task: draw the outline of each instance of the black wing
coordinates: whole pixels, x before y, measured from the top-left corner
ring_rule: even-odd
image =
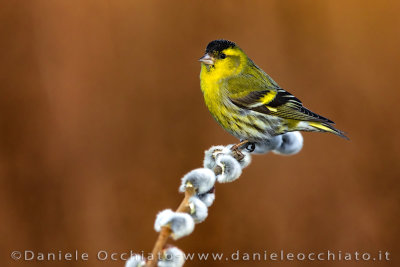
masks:
[[[333,124],[334,122],[305,108],[300,100],[288,92],[280,88],[276,89],[257,91],[253,91],[243,97],[237,98],[230,98],[233,104],[245,109],[252,110],[265,114],[277,116],[282,118],[306,121],[312,121],[329,123]]]

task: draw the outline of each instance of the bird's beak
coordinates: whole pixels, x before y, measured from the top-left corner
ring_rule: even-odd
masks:
[[[207,53],[204,56],[199,59],[199,61],[205,64],[210,65],[214,65],[214,61],[215,59]]]

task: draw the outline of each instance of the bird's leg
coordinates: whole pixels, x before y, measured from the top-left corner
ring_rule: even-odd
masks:
[[[242,146],[250,141],[246,140],[241,140],[240,142],[231,147],[231,149],[232,151],[237,150]]]
[[[240,147],[248,143],[250,141],[246,140],[241,140],[240,142],[231,147],[231,150],[235,155],[236,153],[235,158],[237,158],[239,161],[243,159],[244,157],[243,153],[240,151]]]

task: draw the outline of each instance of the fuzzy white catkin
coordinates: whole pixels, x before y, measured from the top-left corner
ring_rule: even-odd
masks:
[[[237,160],[230,155],[224,154],[223,155],[219,155],[217,158],[217,165],[221,167],[222,171],[222,173],[218,175],[217,174],[217,178],[218,182],[222,183],[231,182],[237,179],[241,175],[242,171],[242,170],[241,166]]]
[[[157,264],[158,267],[180,267],[184,265],[185,260],[185,256],[183,252],[179,249],[175,247],[171,247],[165,250],[164,249],[162,258]]]
[[[208,214],[208,209],[205,203],[196,196],[194,196],[189,199],[189,204],[190,210],[191,208],[190,214],[196,223],[200,223],[204,221],[207,218]]]
[[[158,232],[160,231],[162,227],[166,225],[171,221],[174,214],[174,212],[170,209],[165,209],[157,214],[154,226],[155,230]]]
[[[188,235],[192,233],[194,229],[194,221],[192,217],[187,213],[175,212],[169,209],[167,209],[160,212],[157,216],[155,222],[154,227],[157,232],[160,232],[163,226],[169,226],[172,232],[171,236],[175,239],[175,240]]]
[[[229,144],[231,145],[223,146],[214,146],[209,149],[205,151],[205,155],[203,163],[204,168],[213,169],[217,164],[217,158],[223,155],[232,155],[231,147],[235,145],[233,144]],[[242,168],[244,168],[248,166],[251,162],[251,157],[250,153],[244,150],[241,151],[244,156],[244,158],[239,162]]]
[[[146,263],[145,262],[141,255],[135,254],[137,255],[134,255],[127,260],[125,264],[125,267],[140,267],[145,266]]]
[[[200,168],[193,170],[185,175],[182,179],[181,185],[179,189],[180,192],[185,192],[187,183],[190,183],[196,190],[197,194],[202,194],[208,192],[214,186],[215,182],[216,179],[215,174],[212,170],[205,168]]]
[[[251,154],[249,152],[243,151],[242,150],[242,154],[244,155],[244,158],[239,162],[242,168],[243,169],[247,167],[251,162]]]
[[[205,155],[203,163],[204,168],[213,169],[216,165],[216,156],[223,151],[224,151],[225,147],[223,146],[212,146],[212,147],[205,151]]]
[[[215,193],[204,193],[206,194],[197,195],[198,198],[208,207],[210,207],[213,203],[215,199]]]
[[[290,132],[283,135],[282,136],[282,142],[280,146],[273,150],[274,153],[282,155],[292,155],[297,153],[302,149],[303,145],[303,138],[301,133],[299,132]]]
[[[278,135],[259,143],[255,143],[255,150],[251,153],[258,154],[265,154],[281,146],[282,142],[282,135]]]

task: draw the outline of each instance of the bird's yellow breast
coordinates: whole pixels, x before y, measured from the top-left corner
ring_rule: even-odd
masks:
[[[224,120],[223,115],[228,112],[224,107],[222,99],[223,99],[222,94],[223,94],[222,89],[222,82],[218,73],[211,72],[207,70],[207,67],[203,64],[201,68],[200,79],[201,87],[204,97],[205,103],[210,112],[217,121],[224,127],[227,126],[223,124]]]
[[[247,125],[258,124],[252,118],[244,115],[240,115],[239,108],[232,104],[229,100],[226,86],[228,86],[224,80],[212,75],[208,76],[209,73],[204,72],[208,70],[203,70],[204,66],[203,65],[201,75],[201,89],[204,95],[205,104],[214,118],[222,127],[233,135],[240,139],[242,136],[255,135],[260,134],[251,127],[245,127],[242,125]]]

